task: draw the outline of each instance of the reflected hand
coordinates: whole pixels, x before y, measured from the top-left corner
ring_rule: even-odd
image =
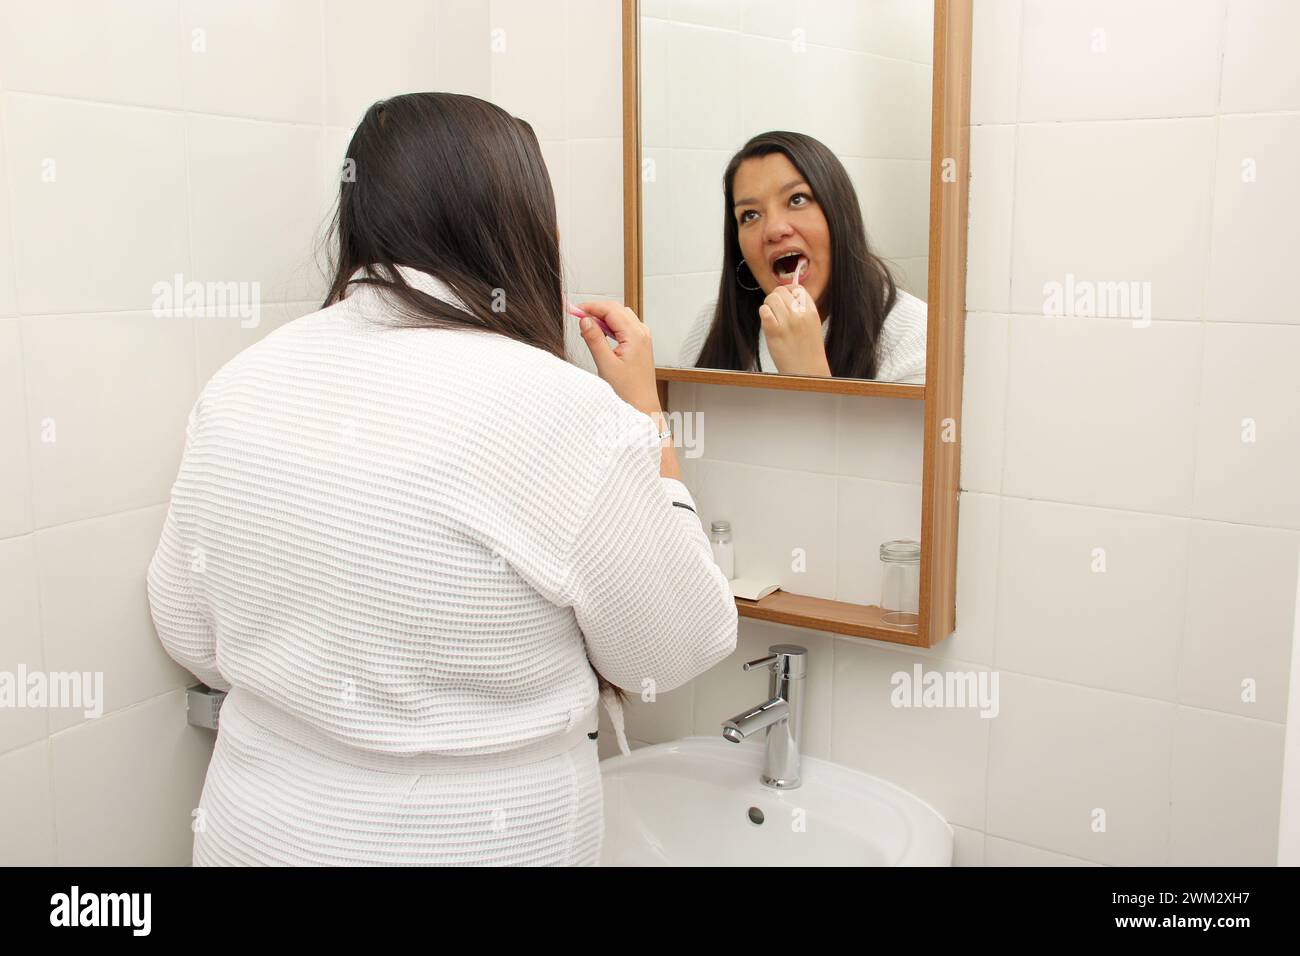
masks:
[[[770,352],[779,372],[787,374],[815,375],[825,377],[832,375],[825,352],[821,320],[815,304],[803,287],[778,286],[765,300],[758,312]]]

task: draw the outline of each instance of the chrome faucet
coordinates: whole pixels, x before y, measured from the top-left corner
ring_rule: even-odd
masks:
[[[779,789],[792,789],[800,786],[800,747],[803,721],[804,681],[806,674],[807,649],[799,645],[777,644],[769,647],[769,656],[743,664],[744,671],[766,666],[770,672],[768,700],[722,723],[722,736],[729,741],[738,743],[760,730],[766,730],[766,753],[765,768],[760,779],[764,785]]]

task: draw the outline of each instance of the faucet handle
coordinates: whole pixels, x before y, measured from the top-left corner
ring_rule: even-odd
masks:
[[[748,671],[760,667],[773,665],[780,660],[780,654],[770,654],[767,656],[744,664],[742,670]]]
[[[761,667],[769,666],[779,676],[802,677],[806,671],[807,649],[799,645],[785,644],[776,644],[769,647],[770,653],[765,657],[743,664],[743,670],[748,671]]]

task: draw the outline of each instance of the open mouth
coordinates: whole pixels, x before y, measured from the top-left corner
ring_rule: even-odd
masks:
[[[808,265],[807,258],[797,251],[793,251],[782,255],[775,259],[772,264],[773,271],[777,278],[783,282],[793,280],[796,274],[796,269],[806,273]]]

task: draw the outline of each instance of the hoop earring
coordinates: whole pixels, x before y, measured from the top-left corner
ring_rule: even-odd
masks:
[[[741,278],[740,271],[742,267],[747,267],[746,261],[742,258],[736,268],[736,281],[741,288],[747,291],[761,291],[761,286],[757,285],[751,287],[744,284]],[[752,270],[751,277],[752,278]]]

